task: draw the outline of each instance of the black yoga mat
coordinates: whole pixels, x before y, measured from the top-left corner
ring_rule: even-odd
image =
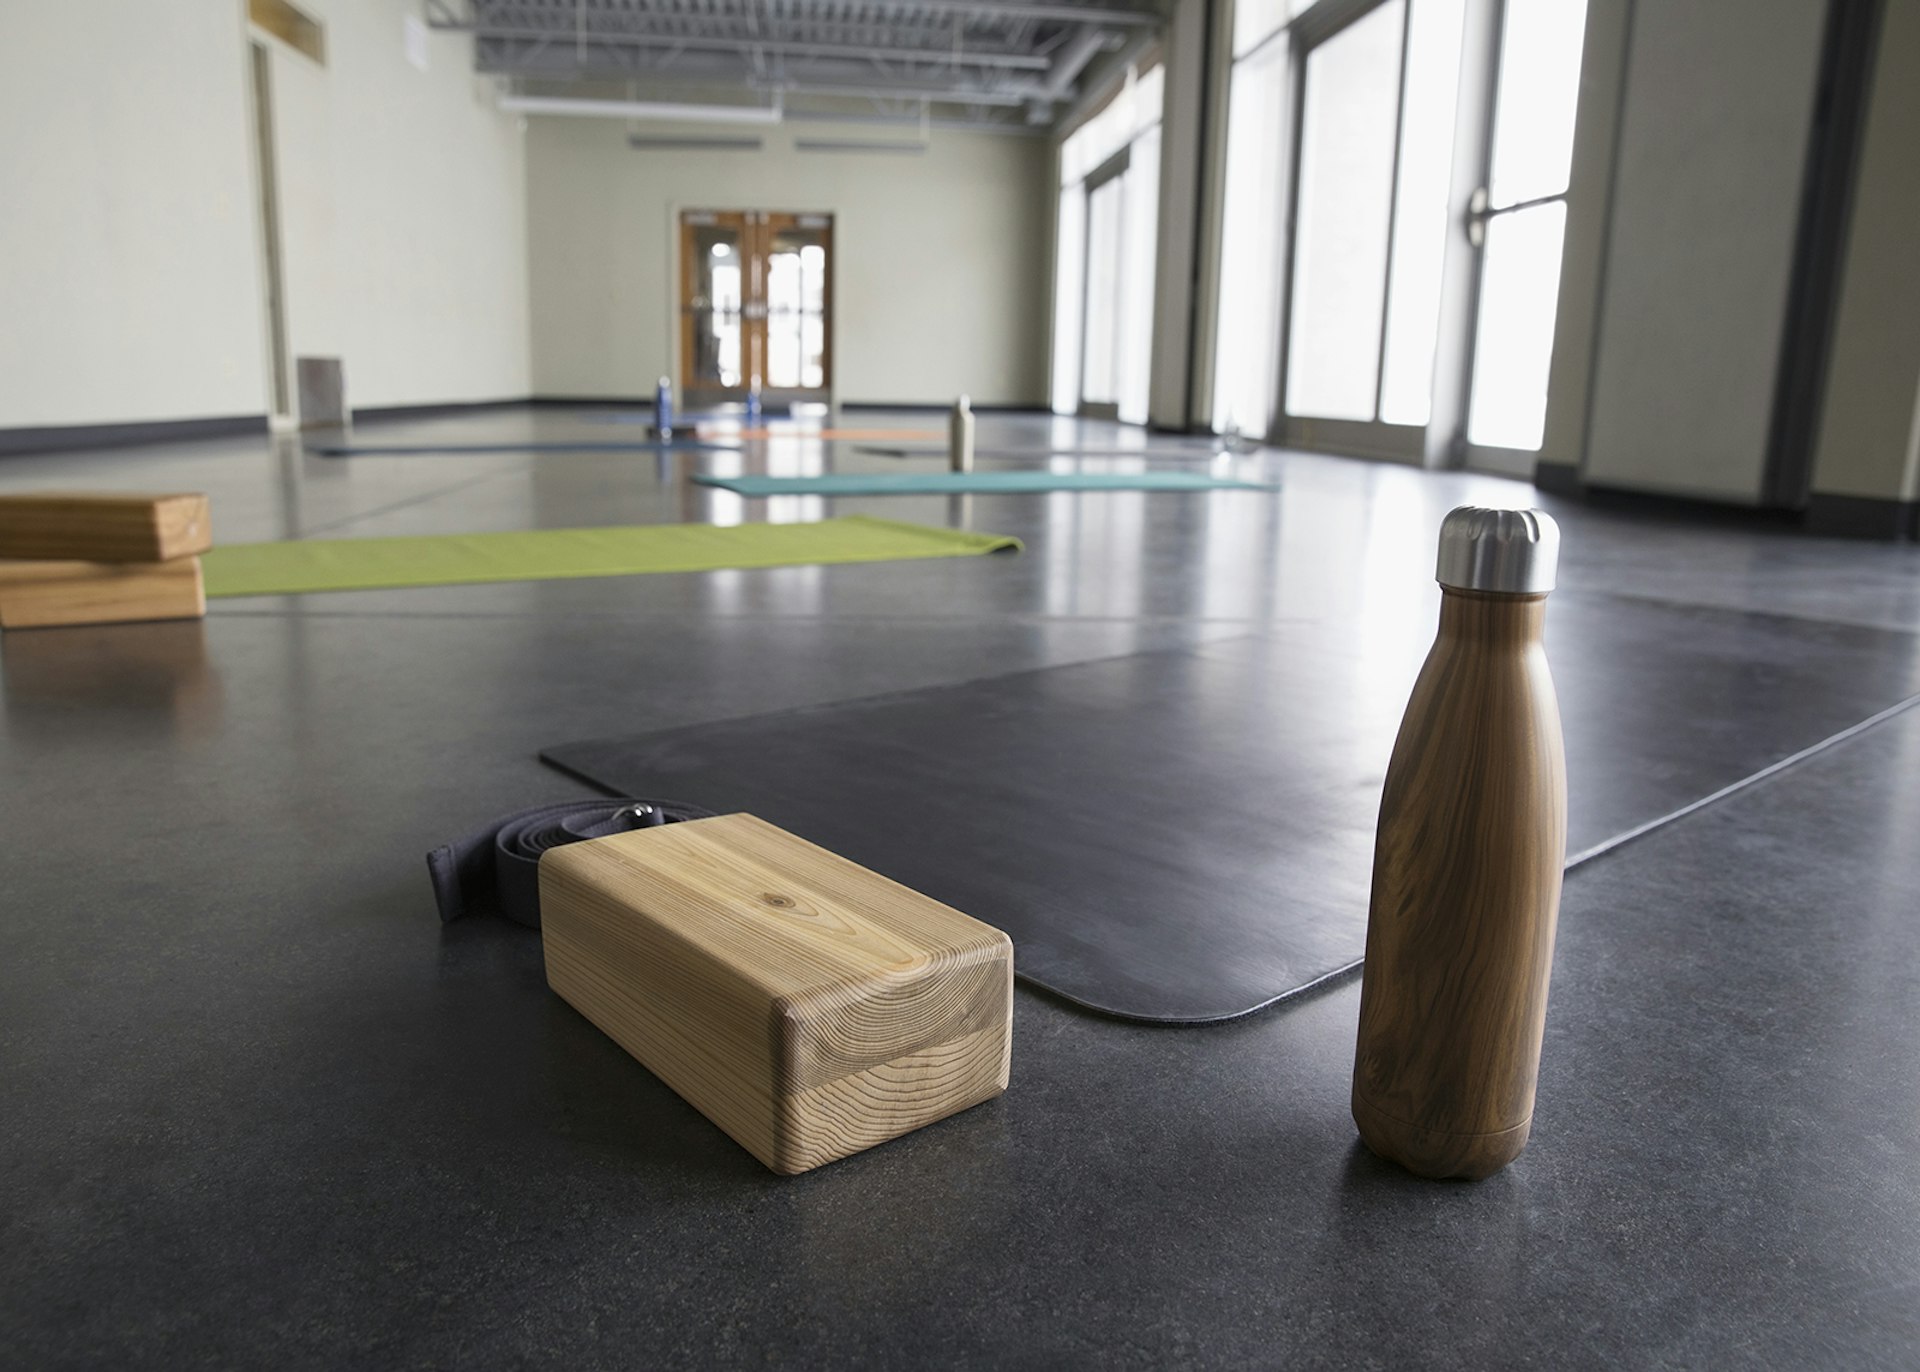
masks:
[[[1340,625],[1277,626],[1271,636],[1009,675],[956,685],[686,728],[630,739],[567,744],[544,751],[545,760],[620,794],[669,794],[718,811],[747,810],[1007,930],[1022,977],[1092,1009],[1141,1020],[1189,1024],[1238,1016],[1351,968],[1363,952],[1374,820],[1391,743],[1433,624],[1429,622],[1369,653],[1369,635]],[[1920,692],[1920,641],[1903,633],[1561,591],[1549,611],[1549,644],[1568,738],[1571,856],[1667,816]]]

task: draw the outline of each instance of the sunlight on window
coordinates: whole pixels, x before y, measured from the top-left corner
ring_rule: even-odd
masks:
[[[1375,414],[1386,270],[1405,0],[1390,0],[1309,53],[1306,63],[1292,311],[1288,357],[1287,409],[1290,414],[1369,421]]]

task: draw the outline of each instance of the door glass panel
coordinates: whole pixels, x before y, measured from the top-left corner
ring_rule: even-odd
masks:
[[[1468,428],[1469,442],[1485,446],[1537,451],[1542,440],[1565,216],[1565,201],[1554,202],[1493,217],[1487,224]]]
[[[1452,159],[1465,0],[1412,0],[1405,90],[1380,405],[1380,419],[1390,423],[1425,426],[1430,416],[1432,378],[1440,315],[1442,273],[1449,227]]]
[[[1077,408],[1079,392],[1082,312],[1084,307],[1086,222],[1086,194],[1081,183],[1062,187],[1059,198],[1054,312],[1052,408],[1058,413],[1071,414]]]
[[[700,384],[732,388],[742,385],[742,234],[735,227],[702,225],[693,228],[693,251],[695,259],[695,293],[688,305],[693,315],[693,338],[692,379]]]
[[[1587,0],[1507,0],[1495,109],[1495,128],[1489,189],[1492,206],[1498,207],[1560,193],[1567,190]]]
[[[1119,321],[1117,306],[1122,198],[1122,178],[1115,177],[1089,192],[1084,360],[1081,393],[1083,401],[1112,404],[1117,400],[1115,337]]]
[[[794,228],[774,232],[767,262],[767,387],[819,389],[825,385],[825,353],[826,250],[821,230]]]
[[[1362,420],[1374,419],[1379,368],[1405,0],[1390,0],[1307,54],[1306,65],[1286,400],[1290,414]]]
[[[1283,147],[1290,65],[1287,40],[1280,38],[1256,55],[1237,62],[1232,68],[1212,422],[1215,430],[1265,436],[1269,428],[1277,362],[1279,297],[1278,226],[1283,220],[1287,155]]]
[[[1056,412],[1071,413],[1085,403],[1116,407],[1121,417],[1142,422],[1147,416],[1158,204],[1159,125],[1164,93],[1164,70],[1156,64],[1143,71],[1131,71],[1108,105],[1068,136],[1060,148],[1061,188],[1056,226],[1051,401]]]
[[[1121,176],[1123,215],[1121,273],[1116,368],[1118,417],[1125,422],[1145,423],[1148,418],[1150,392],[1150,363],[1153,320],[1161,132],[1157,124],[1139,137],[1132,146],[1127,171]]]

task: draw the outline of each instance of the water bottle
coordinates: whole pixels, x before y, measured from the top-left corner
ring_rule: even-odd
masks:
[[[951,471],[958,473],[972,472],[974,465],[975,431],[975,418],[971,410],[969,397],[964,394],[959,397],[950,414],[949,454]]]
[[[757,427],[761,421],[762,411],[761,388],[760,378],[756,375],[751,378],[745,404],[745,427],[750,428]]]
[[[1559,539],[1556,523],[1544,512],[1462,508],[1447,515],[1439,538],[1438,579],[1443,590],[1438,636],[1418,678],[1391,756],[1379,814],[1352,1096],[1352,1114],[1369,1149],[1423,1176],[1478,1179],[1496,1172],[1520,1154],[1530,1133],[1566,844],[1566,783],[1561,723],[1542,639],[1547,595],[1554,585]]]
[[[657,437],[663,440],[670,440],[673,436],[673,408],[671,387],[669,378],[663,375],[658,379],[654,404],[656,420],[655,429]]]

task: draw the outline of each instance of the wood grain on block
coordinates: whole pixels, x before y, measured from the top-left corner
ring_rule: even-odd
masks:
[[[0,559],[53,559],[98,562],[158,562],[200,554],[212,546],[209,502],[205,494],[39,492],[0,496]]]
[[[200,618],[206,613],[200,559],[190,557],[145,564],[74,561],[0,561],[0,628],[11,629]]]
[[[772,1170],[790,1175],[845,1156],[999,1095],[1009,1082],[1013,948],[1006,934],[750,815],[738,814],[643,829],[553,849],[540,862],[540,905],[548,980],[552,988]]]

